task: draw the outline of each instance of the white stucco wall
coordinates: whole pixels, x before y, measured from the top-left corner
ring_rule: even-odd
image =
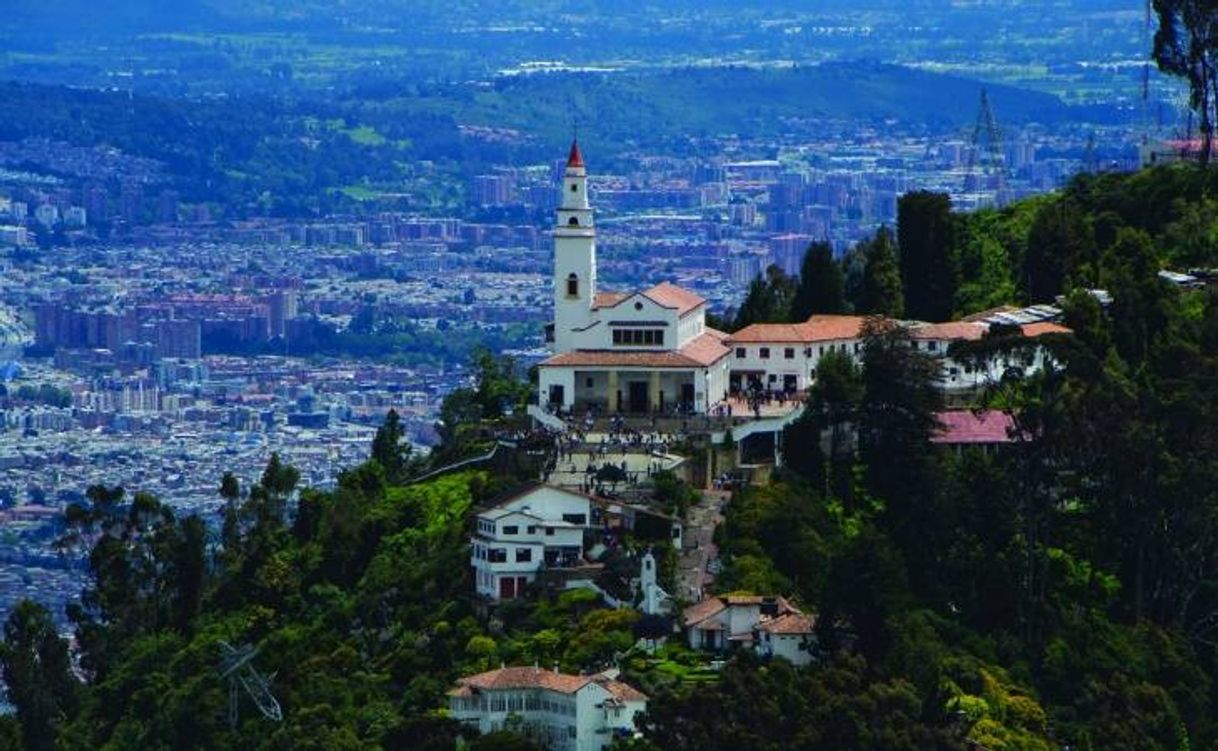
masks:
[[[855,338],[811,343],[769,342],[730,343],[731,371],[743,373],[763,373],[762,386],[765,390],[782,391],[785,375],[795,375],[797,392],[806,390],[814,380],[814,371],[823,355],[833,350],[842,351],[856,358],[861,357],[861,343]],[[768,347],[769,358],[761,358],[761,351]],[[740,349],[744,350],[745,357],[738,357]],[[793,357],[786,358],[787,350],[791,350]],[[742,389],[747,382],[746,378],[742,383]]]

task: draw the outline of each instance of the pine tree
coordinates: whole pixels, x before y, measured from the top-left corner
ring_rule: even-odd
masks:
[[[789,318],[796,322],[807,320],[812,314],[840,314],[846,312],[847,306],[844,294],[845,278],[841,267],[834,259],[831,246],[823,241],[810,244],[803,259],[800,275]]]
[[[952,314],[958,280],[958,273],[952,235],[953,231],[950,198],[947,194],[919,191],[903,195],[898,202],[898,235],[905,313],[912,318],[936,322],[949,320]]]
[[[1068,278],[1077,266],[1089,260],[1094,250],[1094,241],[1091,229],[1078,208],[1071,201],[1059,200],[1044,205],[1037,212],[1029,231],[1024,262],[1024,291],[1029,302],[1036,303],[1052,302],[1056,296],[1062,293]]]
[[[892,232],[886,227],[881,227],[870,241],[861,244],[864,261],[863,280],[856,308],[861,313],[897,318],[904,315],[904,302],[901,274]]]
[[[390,409],[382,426],[378,428],[372,444],[371,458],[378,462],[385,471],[389,483],[401,482],[411,449],[409,443],[405,442],[399,415],[394,409]]]
[[[789,276],[778,265],[770,265],[766,270],[764,277],[759,277],[752,282],[745,299],[737,313],[733,328],[738,330],[755,323],[789,323],[792,303],[797,287],[797,280]]]

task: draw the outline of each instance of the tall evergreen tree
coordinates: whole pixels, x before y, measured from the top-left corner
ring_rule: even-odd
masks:
[[[906,193],[898,202],[898,240],[905,312],[911,318],[936,322],[949,320],[952,315],[958,278],[958,272],[954,245],[950,197],[946,194],[926,191]]]
[[[738,330],[754,323],[784,323],[790,321],[791,306],[797,287],[797,280],[789,276],[778,265],[770,265],[766,270],[764,277],[759,277],[751,283],[745,299],[737,313],[733,328]]]
[[[1024,290],[1029,303],[1052,302],[1056,296],[1062,293],[1068,279],[1075,268],[1091,259],[1094,251],[1094,242],[1091,229],[1078,207],[1071,200],[1061,199],[1044,204],[1037,212],[1028,233],[1027,248],[1024,258]]]
[[[806,320],[813,314],[840,314],[848,311],[844,293],[845,281],[842,268],[833,256],[832,246],[825,242],[817,242],[809,245],[803,260],[797,288],[792,303],[790,320],[797,322]]]
[[[372,445],[371,458],[378,462],[385,471],[386,477],[391,484],[403,480],[411,449],[410,443],[405,441],[399,415],[394,409],[390,409],[382,426],[377,429]]]
[[[904,316],[904,300],[901,273],[892,232],[886,227],[881,227],[871,240],[860,243],[864,264],[862,283],[858,299],[855,306],[860,313],[898,318]]]
[[[74,710],[78,685],[72,674],[66,641],[59,637],[49,613],[43,606],[23,599],[10,614],[4,625],[4,642],[0,649],[0,660],[9,700],[16,709],[21,728],[23,747],[28,751],[49,751],[55,747],[55,727],[64,716]]]

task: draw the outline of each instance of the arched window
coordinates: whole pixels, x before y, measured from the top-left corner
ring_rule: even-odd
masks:
[[[574,227],[579,227],[579,221],[577,217],[572,216],[568,221],[568,225]]]
[[[574,193],[578,192],[578,183],[573,182],[570,187],[570,192]]]
[[[579,293],[579,284],[577,275],[574,272],[568,275],[566,282],[566,293],[568,297],[578,297]]]

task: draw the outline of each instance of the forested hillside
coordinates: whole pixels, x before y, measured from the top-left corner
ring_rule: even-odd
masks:
[[[888,129],[896,122],[912,132],[949,136],[959,133],[976,118],[975,105],[983,84],[979,81],[893,65],[855,62],[768,69],[737,67],[503,76],[485,82],[417,80],[366,75],[320,95],[307,91],[288,96],[241,94],[193,98],[0,82],[0,141],[44,138],[80,146],[111,148],[164,163],[163,176],[189,202],[211,203],[224,217],[314,215],[359,207],[353,197],[393,194],[409,209],[452,210],[468,177],[498,164],[545,163],[570,136],[573,119],[596,120],[596,128],[583,139],[609,169],[635,170],[637,153],[660,149],[675,156],[693,156],[699,139],[741,133],[775,139],[794,133],[821,134],[827,123],[867,122]],[[990,83],[988,93],[1008,124],[1038,123],[1054,127],[1081,121],[1119,121],[1126,113],[1068,107],[1056,96]],[[503,129],[494,139],[472,136],[460,126]],[[926,92],[911,103],[908,91]]]
[[[1041,340],[1058,365],[1026,379],[1015,373],[978,397],[977,405],[1009,410],[1017,420],[1016,440],[999,451],[945,451],[929,442],[942,400],[928,355],[909,346],[906,330],[877,320],[868,325],[860,364],[843,357],[824,359],[804,416],[784,438],[785,467],[771,482],[736,492],[718,534],[725,564],[720,589],[783,593],[817,615],[820,662],[802,669],[741,655],[717,672],[696,672],[676,658],[662,667],[634,652],[623,660],[624,677],[652,694],[641,738],[619,742],[632,749],[817,751],[963,749],[1175,751],[1218,743],[1218,295],[1160,281],[1161,268],[1218,266],[1218,231],[1211,173],[1183,167],[1079,179],[1063,193],[997,210],[956,216],[930,195],[906,198],[903,225],[863,245],[842,267],[821,251],[810,253],[807,268],[838,275],[841,285],[758,284],[751,315],[773,318],[833,309],[879,312],[934,304],[945,317],[1003,302],[1048,300],[1061,291],[1070,334]],[[373,460],[346,473],[333,493],[296,488],[296,473],[274,460],[254,488],[217,482],[227,513],[215,532],[194,517],[181,518],[152,498],[97,486],[69,515],[64,549],[87,553],[89,580],[80,608],[73,611],[80,665],[74,669],[47,613],[31,603],[8,619],[0,658],[18,714],[0,727],[0,748],[450,749],[460,734],[442,710],[444,693],[457,677],[500,664],[558,663],[567,670],[593,669],[625,653],[643,629],[633,611],[607,611],[582,593],[501,609],[489,620],[471,603],[467,545],[469,510],[529,474],[529,469],[451,474],[410,485],[422,462],[400,452],[391,420],[373,448]],[[458,393],[446,403],[443,460],[470,455],[488,443],[480,420],[500,420],[528,394],[511,369],[483,359],[479,388]],[[268,675],[284,710],[283,723],[266,722],[246,703],[235,728],[228,724],[226,685],[218,673],[221,641],[258,646],[255,665]],[[910,253],[933,253],[944,304],[911,288]],[[998,330],[954,354],[963,360],[999,349],[1018,359],[1029,341]],[[530,748],[529,740],[509,735],[468,740],[476,748]],[[1082,288],[1109,290],[1107,308]],[[834,439],[855,432],[859,447]]]

